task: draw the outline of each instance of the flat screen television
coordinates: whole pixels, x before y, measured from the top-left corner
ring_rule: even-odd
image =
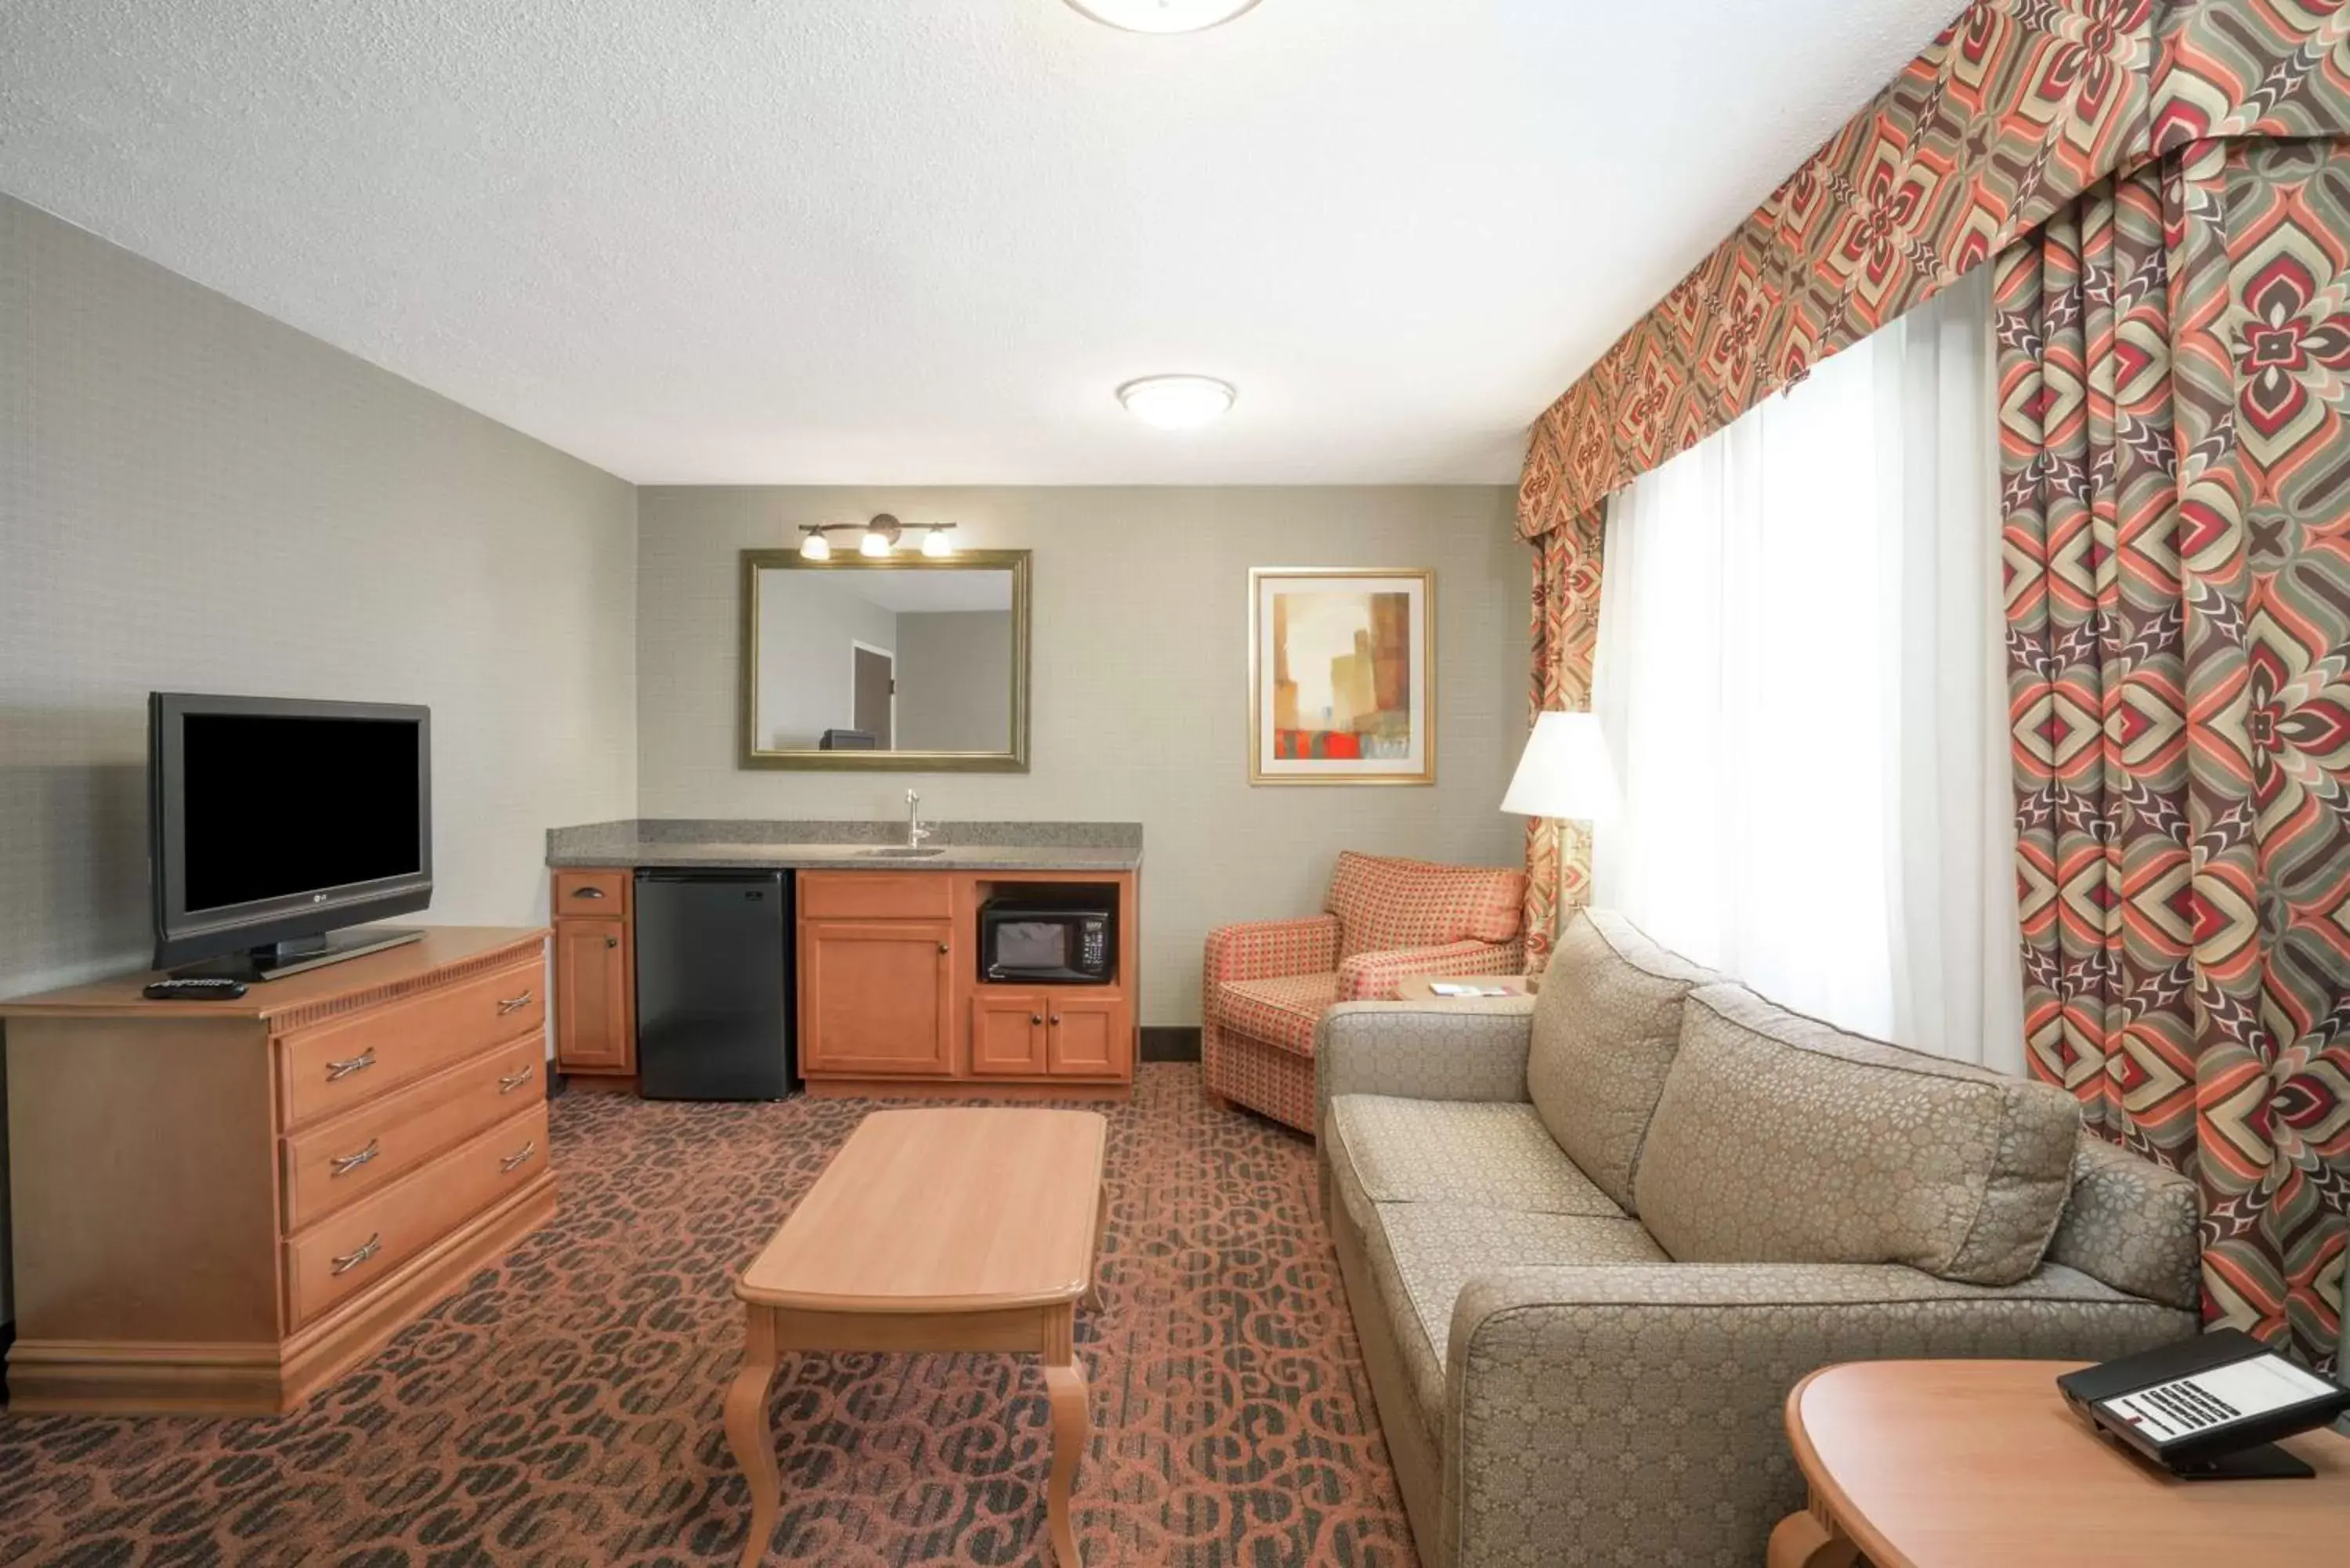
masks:
[[[417,939],[421,932],[381,927],[338,930],[426,908],[432,891],[429,708],[412,705],[155,693],[150,699],[149,802],[157,968],[263,980]]]

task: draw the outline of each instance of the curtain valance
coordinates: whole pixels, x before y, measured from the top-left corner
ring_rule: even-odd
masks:
[[[2350,6],[2279,6],[2258,0],[1977,0],[1882,93],[1843,128],[1547,410],[1534,427],[1520,487],[1518,529],[1530,539],[1574,524],[1615,490],[1669,459],[2037,228],[2100,181],[2191,142],[2256,135],[2281,138],[2350,132]]]

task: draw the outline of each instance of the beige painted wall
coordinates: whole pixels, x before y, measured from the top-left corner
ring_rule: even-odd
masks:
[[[1523,824],[1497,808],[1524,732],[1527,553],[1511,531],[1512,493],[1506,487],[872,489],[648,487],[639,493],[639,810],[648,816],[883,817],[902,815],[904,789],[920,787],[926,813],[939,818],[1138,820],[1146,826],[1143,1023],[1159,1026],[1197,1023],[1201,940],[1213,924],[1313,912],[1340,847],[1503,865],[1520,860]],[[851,520],[884,509],[910,520],[959,521],[958,545],[1034,551],[1034,743],[1030,774],[832,775],[737,768],[737,551],[786,545],[796,524]],[[1258,565],[1430,566],[1438,577],[1439,782],[1432,787],[1252,787],[1247,781],[1247,568]]]
[[[631,815],[635,802],[635,495],[629,485],[21,204],[0,196],[0,995],[142,965],[151,950],[143,801],[146,694],[152,689],[415,701],[432,706],[436,897],[425,919],[439,923],[531,923],[546,916],[543,834],[549,826]]]

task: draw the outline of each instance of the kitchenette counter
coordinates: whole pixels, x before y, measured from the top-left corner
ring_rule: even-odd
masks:
[[[1142,826],[1124,823],[935,822],[920,855],[904,852],[904,821],[797,822],[733,819],[635,819],[552,829],[549,833],[546,864],[556,868],[664,867],[764,869],[910,869],[1104,872],[1136,870],[1142,861]]]

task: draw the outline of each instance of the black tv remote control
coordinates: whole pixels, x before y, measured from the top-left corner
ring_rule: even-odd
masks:
[[[197,977],[161,980],[148,983],[143,989],[143,996],[154,1000],[210,1001],[231,1000],[245,995],[249,987],[243,981],[227,978]]]

